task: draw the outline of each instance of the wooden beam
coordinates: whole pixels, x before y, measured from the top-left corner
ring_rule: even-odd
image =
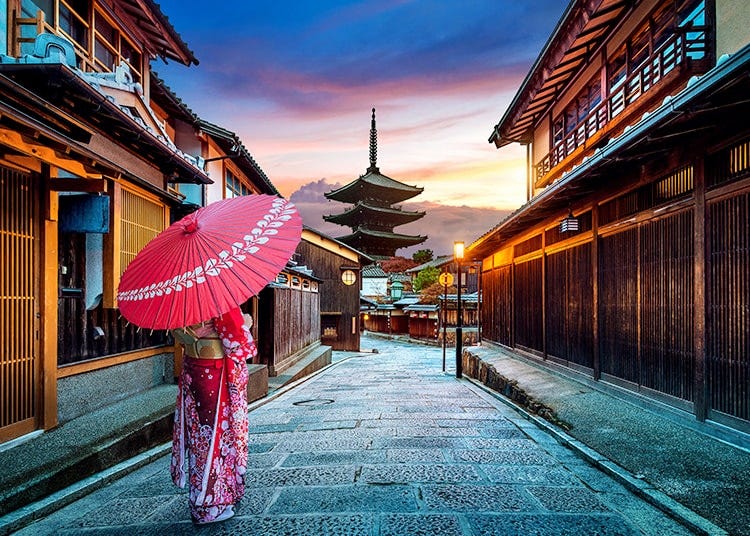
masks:
[[[31,140],[19,133],[4,127],[0,127],[0,143],[9,146],[22,155],[20,158],[29,158],[36,159],[44,163],[64,170],[77,176],[87,178],[102,178],[101,173],[92,173],[89,168],[80,161],[65,157],[53,149],[49,147]],[[9,157],[11,155],[5,157],[12,162]]]
[[[105,179],[94,179],[90,180],[82,179],[49,179],[50,190],[56,191],[77,192],[102,193],[107,191],[107,187]]]
[[[702,422],[706,420],[708,411],[706,340],[706,278],[707,268],[706,247],[706,199],[705,176],[705,159],[701,157],[694,164],[694,187],[695,205],[693,215],[694,274],[693,283],[693,323],[694,327],[693,338],[694,360],[694,410],[696,419]]]
[[[593,369],[592,374],[594,380],[601,380],[601,365],[599,349],[599,336],[600,332],[599,317],[599,264],[598,260],[599,232],[598,204],[594,202],[591,207],[592,221],[592,242],[591,253],[592,275],[592,337]]]
[[[40,419],[40,424],[44,430],[55,427],[58,423],[57,416],[57,376],[58,294],[58,226],[56,220],[56,210],[58,199],[58,193],[45,189],[43,194],[47,215],[43,221],[43,246],[41,250],[42,283],[40,291],[41,305],[41,386],[42,409]]]

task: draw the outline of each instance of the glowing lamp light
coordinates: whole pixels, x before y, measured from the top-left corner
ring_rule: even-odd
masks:
[[[454,244],[454,255],[455,259],[460,260],[464,258],[464,242],[462,241],[455,241]]]
[[[561,220],[560,225],[560,232],[563,233],[570,232],[574,232],[579,230],[579,224],[578,219],[573,216],[572,211],[569,211],[568,216]]]
[[[353,270],[347,269],[342,272],[341,277],[342,281],[345,285],[350,286],[356,282],[357,278],[356,274]]]
[[[398,281],[394,281],[391,286],[390,292],[392,300],[397,300],[401,299],[403,293],[404,285]]]

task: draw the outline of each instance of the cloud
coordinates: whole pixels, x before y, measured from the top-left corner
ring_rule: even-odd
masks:
[[[408,257],[419,249],[432,249],[436,255],[451,254],[453,247],[453,241],[463,240],[467,245],[488,231],[508,215],[512,211],[507,209],[479,208],[467,206],[452,206],[431,202],[403,203],[402,208],[408,211],[424,211],[426,216],[415,222],[397,227],[394,231],[406,234],[428,236],[428,240],[419,245],[398,250],[396,254]],[[324,178],[305,185],[290,195],[290,199],[297,207],[303,219],[304,224],[332,237],[338,237],[351,233],[350,228],[323,221],[323,215],[336,214],[346,211],[351,205],[326,200],[323,194],[341,186],[340,183],[331,184]]]

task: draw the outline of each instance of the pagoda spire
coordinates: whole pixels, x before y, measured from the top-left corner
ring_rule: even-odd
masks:
[[[423,188],[408,185],[381,174],[377,164],[377,136],[375,115],[376,109],[372,108],[369,155],[369,167],[366,173],[353,181],[337,189],[323,194],[327,199],[355,205],[342,213],[325,216],[323,220],[352,228],[350,234],[338,237],[340,241],[374,258],[386,258],[394,256],[397,249],[420,244],[426,240],[428,236],[402,234],[394,232],[394,228],[418,220],[424,216],[426,212],[406,211],[392,204],[407,200],[421,193]]]
[[[369,172],[371,171],[378,172],[379,170],[376,164],[377,162],[377,135],[375,115],[375,109],[373,106],[372,111],[372,115],[370,135],[369,157],[370,161],[370,167],[366,170]]]

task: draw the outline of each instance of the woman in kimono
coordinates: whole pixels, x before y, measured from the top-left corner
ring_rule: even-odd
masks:
[[[184,346],[183,367],[179,378],[173,435],[171,474],[176,485],[183,488],[187,482],[189,489],[188,500],[193,521],[198,525],[231,519],[236,504],[244,496],[244,476],[247,468],[248,440],[247,390],[248,375],[246,362],[258,353],[240,309],[237,308],[207,322],[173,331],[175,339]],[[187,475],[184,469],[187,461]]]

